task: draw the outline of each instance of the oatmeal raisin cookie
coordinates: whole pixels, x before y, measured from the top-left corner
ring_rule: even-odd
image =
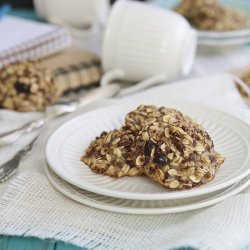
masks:
[[[158,108],[154,106],[145,106],[141,105],[134,111],[129,113],[126,118],[126,124],[133,127],[132,121],[136,121],[139,126],[137,131],[138,135],[136,138],[136,148],[131,148],[134,161],[135,165],[144,171],[145,174],[165,187],[173,189],[188,189],[205,184],[213,179],[218,168],[224,161],[224,157],[215,151],[213,143],[207,132],[198,124],[190,118],[179,111],[163,107]]]
[[[130,148],[134,145],[135,141],[135,136],[128,130],[124,128],[118,130],[116,129],[112,131],[108,132],[102,132],[102,134],[94,140],[92,141],[85,154],[81,159],[82,161],[90,167],[92,171],[113,177],[131,176],[140,175],[142,174],[142,170],[134,166],[133,161],[130,154]]]

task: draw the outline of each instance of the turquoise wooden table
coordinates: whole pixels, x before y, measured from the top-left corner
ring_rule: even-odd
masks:
[[[0,250],[76,250],[85,249],[87,248],[82,248],[68,244],[58,241],[47,239],[48,240],[43,240],[32,237],[26,237],[6,236],[0,235]]]

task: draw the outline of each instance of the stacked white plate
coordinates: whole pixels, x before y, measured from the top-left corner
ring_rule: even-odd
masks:
[[[238,45],[244,44],[250,42],[250,24],[249,27],[247,27],[241,30],[229,31],[220,31],[222,32],[214,31],[205,31],[197,30],[198,36],[198,42],[200,45],[215,46]],[[249,19],[250,21],[250,1],[244,0],[219,0],[220,4],[230,7],[230,8],[238,10],[244,13]],[[163,8],[174,9],[180,4],[181,0],[173,0],[169,1],[161,0],[151,0],[152,4],[156,5]]]
[[[232,196],[240,192],[247,187],[250,182],[250,156],[249,152],[250,142],[250,127],[242,121],[230,115],[217,110],[206,107],[200,106],[187,102],[183,102],[167,100],[162,100],[158,102],[154,102],[155,105],[177,108],[190,116],[203,125],[211,136],[214,142],[216,150],[226,157],[226,161],[219,169],[213,181],[205,185],[190,190],[178,191],[169,190],[162,187],[145,176],[133,177],[126,177],[115,179],[92,172],[80,159],[91,141],[103,131],[108,131],[123,126],[125,114],[139,106],[136,104],[123,104],[96,110],[79,116],[68,122],[55,131],[49,140],[46,147],[46,155],[48,166],[46,170],[48,179],[55,188],[68,197],[83,204],[97,208],[115,212],[135,214],[162,214],[188,211],[212,205]]]

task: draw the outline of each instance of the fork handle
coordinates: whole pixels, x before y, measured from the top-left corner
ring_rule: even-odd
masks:
[[[26,124],[22,127],[21,128],[7,133],[1,136],[0,137],[0,146],[4,146],[13,142],[20,138],[20,137],[26,133],[30,132],[43,126],[44,126],[45,122],[45,119],[39,119],[34,121],[33,121]]]
[[[19,164],[21,159],[21,154],[17,153],[11,160],[2,166],[0,166],[0,183],[2,183],[6,181],[13,175],[14,175],[17,170]]]

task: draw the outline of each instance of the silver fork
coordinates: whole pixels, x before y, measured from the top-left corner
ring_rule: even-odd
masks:
[[[28,145],[19,151],[7,162],[0,166],[0,183],[2,183],[6,181],[10,178],[15,174],[19,164],[22,158],[29,153],[32,149],[32,148],[38,137],[38,134]]]
[[[45,116],[42,118],[29,122],[21,127],[12,131],[2,134],[1,133],[0,140],[0,146],[4,146],[14,142],[24,134],[31,132],[36,129],[43,127],[48,120],[48,119],[52,119],[68,113],[73,112],[76,108],[77,107],[71,104],[73,103],[61,103],[47,108],[45,112]]]
[[[54,119],[60,116],[73,112],[78,108],[86,105],[98,100],[111,97],[115,95],[120,91],[121,87],[119,84],[111,84],[104,87],[93,90],[88,93],[81,98],[75,101],[61,103],[53,105],[47,108],[45,112],[45,116],[43,118],[30,122],[26,124],[20,128],[14,130],[0,135],[0,146],[4,146],[12,143],[18,139],[23,135],[32,131],[39,128],[43,127],[48,120]]]
[[[0,145],[6,145],[17,140],[21,136],[26,133],[33,131],[35,129],[42,128],[46,123],[50,119],[52,119],[65,114],[75,111],[79,106],[83,106],[101,98],[105,98],[110,97],[117,94],[120,89],[120,85],[116,84],[112,84],[112,86],[110,85],[101,90],[96,90],[89,93],[84,99],[80,98],[76,101],[63,103],[51,106],[46,111],[45,117],[31,122],[25,125],[21,128],[9,133],[5,135],[0,138]],[[32,150],[32,148],[40,133],[26,146],[15,154],[12,159],[0,166],[0,184],[6,181],[10,178],[15,174],[21,160],[26,154]]]

